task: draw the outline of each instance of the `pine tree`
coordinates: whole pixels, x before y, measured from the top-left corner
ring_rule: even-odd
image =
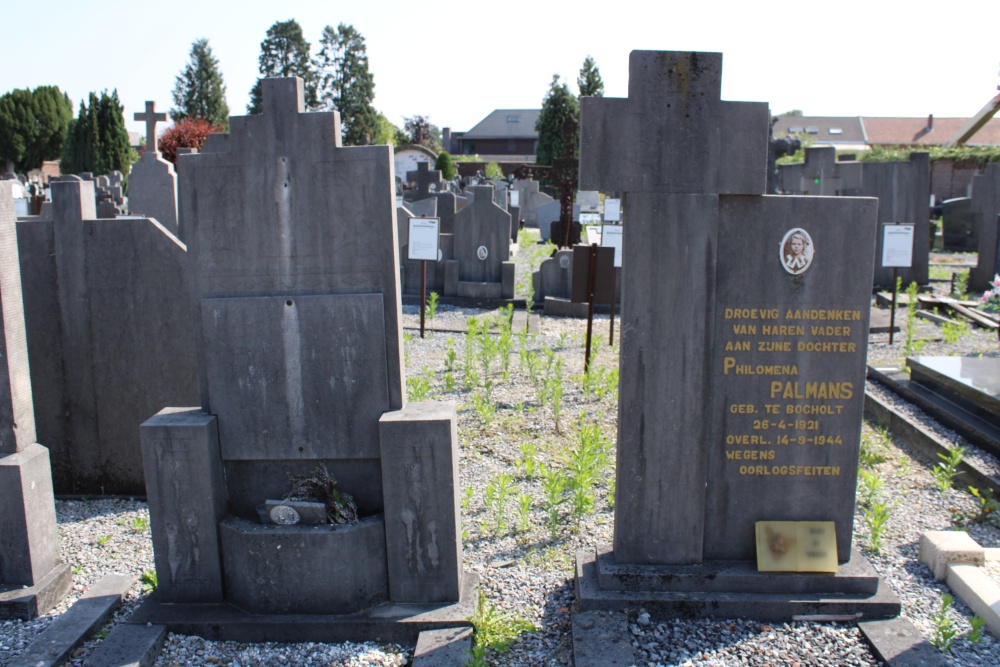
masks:
[[[535,128],[539,134],[536,152],[536,163],[540,165],[551,165],[554,158],[562,154],[563,150],[563,143],[562,139],[564,119],[569,115],[579,120],[579,102],[573,95],[566,84],[558,82],[560,78],[557,73],[553,78],[546,96],[543,101],[541,111],[536,122]]]
[[[598,68],[593,58],[589,54],[585,59],[579,73],[577,83],[580,97],[588,96],[603,97],[604,93],[604,84]]]
[[[176,107],[170,111],[171,118],[175,123],[188,118],[198,118],[206,121],[210,124],[228,131],[229,109],[226,100],[226,87],[218,67],[218,61],[213,54],[206,38],[196,40],[192,45],[189,62],[176,80],[172,98]]]
[[[305,87],[305,102],[308,109],[317,108],[315,75],[310,63],[310,43],[304,39],[301,27],[294,19],[282,22],[277,22],[268,29],[266,38],[261,42],[261,53],[259,57],[259,71],[260,75],[250,93],[251,100],[247,107],[247,114],[262,114],[261,82],[263,78],[274,77],[288,77],[297,76],[303,79]]]
[[[364,37],[352,26],[341,23],[335,29],[328,24],[324,29],[320,41],[321,48],[314,62],[317,79],[319,107],[326,110],[336,110],[340,113],[343,145],[356,145],[363,142],[372,143],[380,131],[378,113],[372,104],[374,97],[374,79],[369,69]]]
[[[127,175],[133,159],[133,155],[125,125],[122,106],[115,90],[110,96],[105,90],[99,98],[95,93],[88,94],[89,105],[81,102],[77,119],[71,122],[63,148],[60,166],[62,173],[72,173],[91,172],[98,175],[117,170]]]
[[[73,117],[73,107],[68,97],[55,86],[41,86],[31,90],[14,90],[0,97],[0,161],[9,160],[13,162],[17,171],[24,172],[41,167],[43,161],[59,158],[67,135],[68,126]]]

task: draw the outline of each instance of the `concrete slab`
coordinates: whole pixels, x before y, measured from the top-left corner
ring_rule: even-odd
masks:
[[[404,604],[386,603],[355,614],[283,614],[261,615],[248,613],[231,604],[166,604],[155,591],[129,619],[128,623],[144,625],[148,623],[167,626],[168,632],[200,636],[206,639],[251,642],[281,641],[286,642],[329,642],[360,641],[393,642],[415,644],[420,633],[428,630],[472,626],[467,619],[475,615],[479,577],[467,572],[464,577],[461,601],[453,604]]]
[[[8,667],[55,667],[64,663],[72,651],[80,645],[91,634],[102,626],[120,604],[123,597],[131,587],[136,579],[122,575],[113,574],[105,576],[93,586],[63,614],[56,619],[18,656],[8,663]]]
[[[45,613],[56,605],[69,591],[72,585],[72,573],[69,565],[59,564],[33,586],[9,585],[0,586],[0,620],[20,619],[31,620]]]
[[[83,664],[83,667],[152,667],[163,647],[167,634],[166,627],[161,625],[137,625],[123,624],[114,627],[108,635],[96,648]]]
[[[894,667],[944,667],[951,664],[944,655],[929,643],[912,623],[903,617],[893,619],[861,622],[858,626],[878,659],[884,664]]]
[[[955,594],[959,598],[976,614],[984,619],[987,629],[995,636],[1000,636],[1000,587],[993,581],[991,577],[978,566],[964,563],[952,563],[947,565],[946,582]]]
[[[469,663],[469,653],[472,647],[473,629],[465,626],[460,628],[446,628],[421,632],[418,638],[411,667],[463,667]]]
[[[985,551],[966,531],[928,531],[921,534],[919,549],[919,560],[927,565],[932,570],[937,581],[944,581],[948,575],[948,566],[954,563],[963,563],[978,566],[985,564]]]
[[[630,642],[626,615],[622,613],[584,612],[573,615],[572,622],[574,667],[628,667],[636,664],[635,654]]]

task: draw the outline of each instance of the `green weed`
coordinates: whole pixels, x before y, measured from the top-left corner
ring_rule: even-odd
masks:
[[[943,594],[941,600],[939,607],[931,616],[931,620],[934,626],[933,634],[930,639],[931,644],[943,653],[948,653],[952,649],[957,632],[953,622],[947,613],[949,608],[953,601],[953,597],[949,594]]]
[[[883,544],[882,539],[887,529],[887,524],[892,509],[886,501],[873,501],[869,507],[862,508],[862,513],[865,523],[869,530],[868,545],[871,551],[876,554],[881,553]]]
[[[935,484],[940,492],[945,493],[952,487],[955,478],[959,473],[958,468],[962,461],[965,450],[962,446],[957,446],[950,449],[947,455],[940,453],[936,456],[942,460],[938,463],[930,470],[935,480]]]

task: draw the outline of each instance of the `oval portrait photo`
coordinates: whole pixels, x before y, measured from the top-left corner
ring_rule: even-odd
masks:
[[[811,236],[802,228],[793,228],[786,233],[780,244],[780,254],[781,264],[788,273],[795,275],[800,275],[808,269],[814,257],[814,248]]]

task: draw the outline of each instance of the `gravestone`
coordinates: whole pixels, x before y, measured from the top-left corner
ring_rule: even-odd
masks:
[[[457,203],[458,197],[451,191],[437,194],[437,216],[441,221],[441,233],[446,233],[451,234],[454,230],[454,223],[455,215],[458,209]]]
[[[406,201],[406,205],[414,215],[425,217],[437,217],[437,208],[438,200],[434,197],[424,199],[411,201]]]
[[[443,182],[440,170],[430,168],[430,163],[426,162],[419,162],[416,170],[407,172],[407,182],[415,184],[415,189],[406,192],[408,199],[417,200],[422,200],[432,196],[432,187],[434,192],[441,189]]]
[[[779,165],[784,194],[875,197],[879,199],[878,223],[903,222],[915,224],[912,267],[898,269],[897,273],[904,285],[914,281],[925,286],[929,280],[930,222],[930,172],[929,153],[911,152],[907,162],[849,162],[837,160],[834,146],[807,147],[805,162]],[[894,272],[892,268],[882,267],[882,237],[877,233],[875,251],[876,263],[872,282],[876,288],[891,287]]]
[[[374,636],[410,640],[426,626],[467,625],[470,577],[461,573],[455,404],[405,402],[392,150],[388,145],[342,148],[339,113],[305,113],[303,81],[298,78],[262,80],[263,114],[231,118],[225,149],[188,156],[179,172],[181,219],[190,243],[193,300],[200,368],[201,408],[167,408],[141,426],[158,588],[134,619],[224,638],[251,635],[257,640],[357,639]],[[339,492],[353,495],[361,520],[343,525],[279,525],[261,522],[258,507],[289,492],[291,476],[316,475],[322,468],[336,479]]]
[[[399,254],[401,289],[402,294],[419,298],[421,294],[421,274],[423,266],[421,261],[408,259],[409,243],[409,219],[413,217],[419,217],[406,205],[396,208],[397,230]],[[444,294],[444,260],[453,258],[453,234],[439,233],[439,240],[440,260],[436,262],[428,261],[426,267],[426,287],[428,296],[431,292],[436,292],[440,295]]]
[[[1000,232],[997,221],[1000,214],[1000,163],[989,163],[984,172],[973,177],[971,187],[972,210],[975,217],[976,233],[978,244],[978,258],[976,267],[970,270],[969,281],[970,292],[982,292],[988,289],[992,280],[1000,269],[1000,255],[997,248],[1000,243]]]
[[[10,181],[0,181],[0,299],[0,335],[4,342],[4,354],[0,356],[0,506],[0,619],[32,619],[47,612],[66,595],[72,585],[72,574],[68,566],[59,562],[59,546],[48,450],[36,441],[28,353],[25,334],[12,186]]]
[[[975,216],[972,210],[972,199],[967,197],[945,200],[942,204],[942,248],[947,251],[970,252],[976,252],[978,248],[978,238],[976,234]]]
[[[173,164],[163,158],[159,151],[156,130],[156,122],[166,120],[166,113],[155,113],[155,102],[147,101],[145,113],[134,114],[135,121],[146,121],[146,150],[137,162],[132,165],[129,178],[129,206],[131,211],[155,219],[175,236],[178,232],[177,223],[177,179]]]
[[[551,197],[539,191],[539,184],[537,180],[531,179],[514,180],[513,187],[520,192],[519,199],[519,205],[521,209],[521,217],[524,219],[526,227],[533,228],[537,226],[535,215],[535,209],[542,204],[553,201]]]
[[[778,166],[780,188],[783,193],[790,194],[830,196],[858,196],[862,189],[862,163],[857,162],[847,163],[838,161],[836,157],[836,148],[831,146],[806,147],[804,163],[786,163]]]
[[[675,614],[785,618],[800,613],[851,613],[864,607],[866,618],[898,614],[899,604],[851,543],[862,411],[872,263],[877,203],[873,199],[765,196],[769,113],[766,104],[720,100],[722,54],[633,51],[630,58],[629,98],[582,98],[580,189],[624,192],[630,218],[624,234],[620,382],[614,545],[579,554],[577,588],[581,609],[640,607]],[[757,573],[755,527],[757,521],[829,521],[836,524],[836,575]]]
[[[22,221],[17,225],[32,383],[35,389],[35,418],[40,438],[49,446],[56,492],[72,494],[144,494],[145,487],[138,426],[164,404],[198,400],[196,361],[190,307],[186,247],[157,221],[138,217],[96,219],[92,183],[69,177],[52,184],[53,219]]]
[[[454,237],[454,258],[445,261],[445,295],[476,299],[509,299],[514,297],[514,263],[509,261],[510,253],[511,218],[509,213],[494,202],[493,187],[479,185],[470,187],[474,196],[474,201],[470,206],[456,213]]]
[[[555,200],[539,205],[535,210],[537,227],[540,231],[540,236],[541,240],[546,241],[552,240],[552,225],[558,222],[561,214],[562,206],[560,202]],[[579,227],[580,215],[580,209],[579,205],[574,204],[572,210],[571,216],[575,224]]]

